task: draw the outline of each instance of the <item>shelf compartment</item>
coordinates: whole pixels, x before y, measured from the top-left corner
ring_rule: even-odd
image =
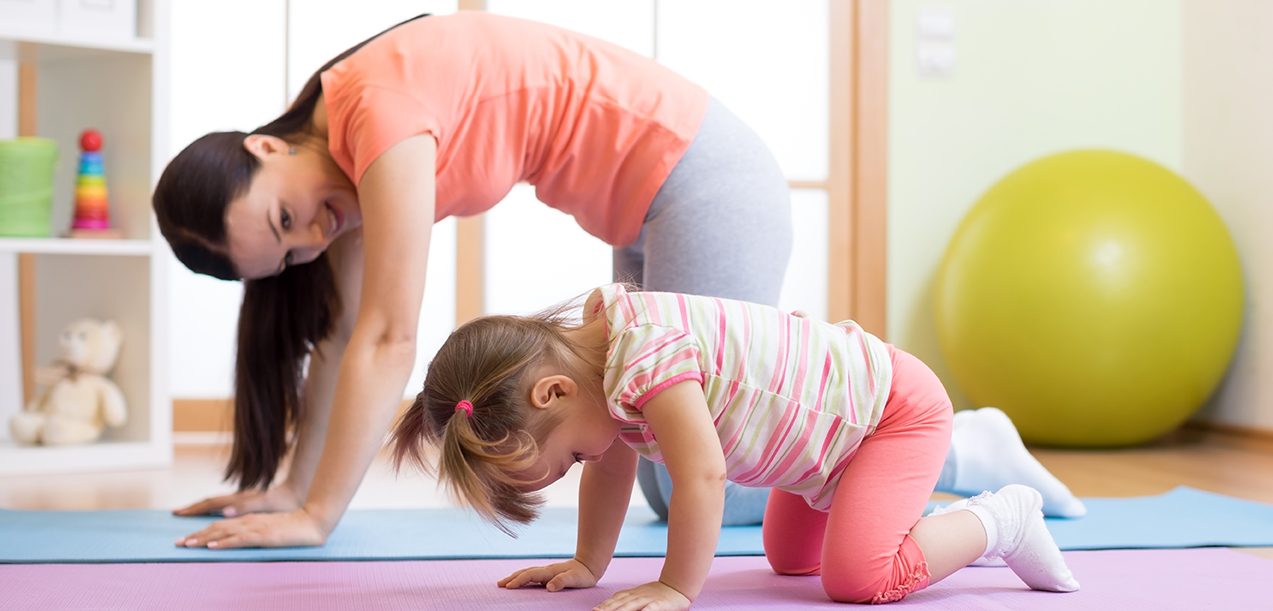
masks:
[[[149,256],[153,254],[155,246],[151,240],[125,239],[83,239],[61,238],[0,238],[0,252],[9,253],[126,256]]]
[[[76,446],[29,446],[17,444],[7,439],[0,439],[0,476],[29,475],[75,472],[91,472],[162,467],[171,462],[172,448],[170,444],[161,444],[134,442],[112,442],[108,441]]]
[[[129,38],[89,38],[56,34],[44,34],[0,23],[0,40],[15,43],[25,43],[38,46],[36,50],[41,58],[74,56],[102,52],[119,52],[150,55],[155,51],[155,44],[152,39],[139,37]]]

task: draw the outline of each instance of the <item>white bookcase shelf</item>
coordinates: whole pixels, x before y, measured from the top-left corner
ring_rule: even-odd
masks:
[[[148,239],[127,239],[109,240],[54,238],[0,238],[0,253],[40,254],[91,255],[120,256],[149,256],[155,252],[156,243]]]
[[[152,54],[155,50],[155,43],[152,39],[139,37],[118,39],[106,38],[86,39],[57,34],[43,34],[26,31],[11,24],[0,23],[0,40],[22,43],[28,43],[51,47],[61,47],[66,55],[81,55],[91,51],[121,52],[141,54]],[[59,54],[58,49],[49,49],[49,53]]]
[[[70,227],[81,131],[92,127],[103,134],[103,153],[113,226],[121,230],[125,239],[111,240],[0,237],[0,476],[155,467],[172,462],[171,402],[167,384],[167,250],[155,228],[149,203],[151,188],[167,160],[168,0],[138,0],[138,37],[77,36],[21,29],[13,24],[0,23],[0,61],[35,65],[35,135],[56,140],[60,157],[55,177],[52,225],[55,235]],[[108,428],[100,442],[71,448],[17,445],[9,436],[8,418],[23,408],[18,275],[17,266],[21,254],[34,258],[33,322],[35,366],[46,365],[57,358],[57,336],[69,321],[83,317],[116,320],[124,329],[124,344],[111,378],[121,387],[129,410],[129,423],[117,429]],[[17,85],[0,82],[0,92]]]

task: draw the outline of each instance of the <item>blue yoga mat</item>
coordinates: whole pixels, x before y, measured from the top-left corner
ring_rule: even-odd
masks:
[[[570,557],[574,552],[577,512],[572,508],[547,508],[537,522],[521,530],[518,538],[511,538],[461,509],[381,510],[350,510],[323,548],[258,549],[217,551],[176,548],[171,541],[200,529],[214,518],[179,518],[160,510],[68,512],[54,511],[0,511],[0,563],[73,563],[471,559]],[[1075,520],[1048,520],[1048,525],[1062,550],[1220,546],[1273,546],[1273,506],[1182,487],[1160,496],[1086,499],[1089,515]],[[617,557],[664,556],[668,529],[647,508],[631,508],[617,546]],[[759,555],[763,553],[760,527],[730,527],[722,529],[717,556]]]

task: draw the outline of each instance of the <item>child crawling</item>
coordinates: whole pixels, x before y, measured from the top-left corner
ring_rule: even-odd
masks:
[[[937,377],[918,359],[885,343],[848,321],[832,325],[750,303],[669,293],[628,292],[621,284],[597,288],[584,302],[582,323],[572,324],[565,310],[528,317],[491,316],[474,320],[454,332],[430,364],[423,391],[393,431],[396,457],[428,469],[420,442],[439,446],[438,475],[461,500],[501,527],[531,521],[541,500],[534,492],[561,478],[575,462],[585,462],[579,497],[579,539],[573,560],[521,570],[498,582],[504,588],[543,583],[549,591],[595,586],[611,560],[633,487],[638,454],[666,465],[674,485],[669,508],[667,556],[659,580],[617,593],[596,608],[604,610],[688,609],[703,588],[719,536],[726,479],[746,486],[773,487],[763,522],[764,551],[773,570],[782,575],[819,575],[826,594],[836,602],[879,603],[899,600],[980,559],[1002,559],[1032,589],[1065,592],[1079,589],[1043,522],[1040,493],[1017,484],[975,497],[940,515],[921,517],[942,466],[951,437],[952,405]]]

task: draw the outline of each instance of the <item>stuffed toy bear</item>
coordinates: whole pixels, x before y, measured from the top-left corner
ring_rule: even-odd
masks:
[[[126,404],[119,387],[105,375],[114,367],[122,342],[122,331],[115,321],[100,322],[92,319],[80,319],[69,324],[59,337],[60,358],[53,366],[38,369],[35,374],[37,385],[45,387],[45,391],[9,421],[13,440],[29,444],[64,445],[90,443],[101,437],[104,425],[122,426],[127,418]]]

